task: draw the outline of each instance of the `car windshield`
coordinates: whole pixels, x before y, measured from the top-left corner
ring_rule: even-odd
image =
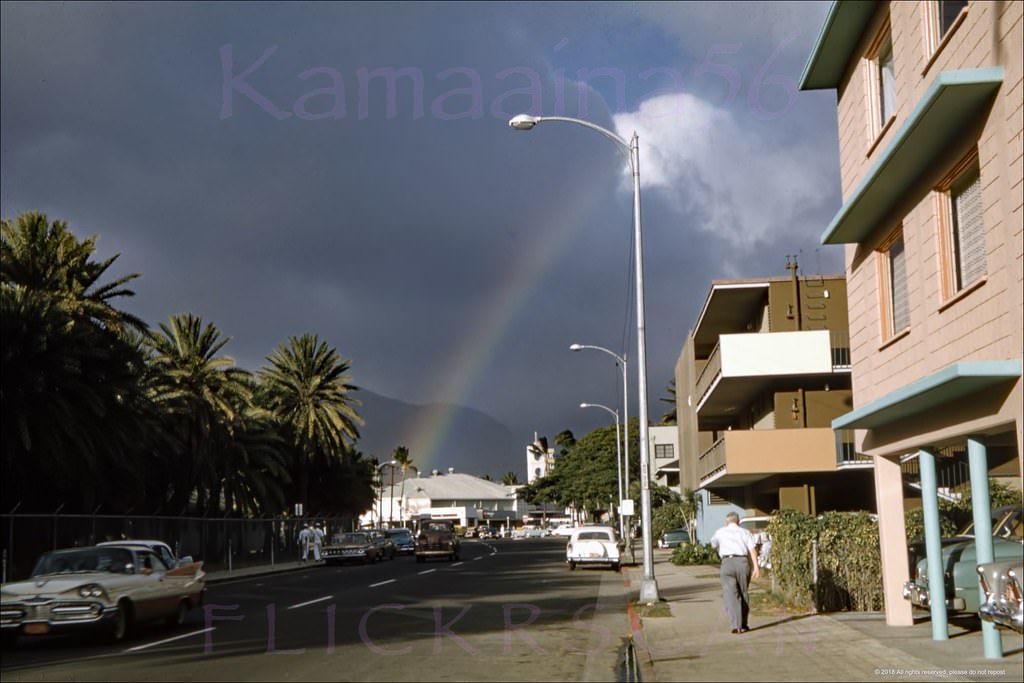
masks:
[[[407,529],[395,529],[387,531],[388,535],[394,538],[399,540],[408,538],[408,540],[412,538],[411,532]]]
[[[359,545],[363,545],[367,543],[367,538],[365,534],[357,533],[346,533],[336,536],[336,542],[340,544]]]
[[[56,574],[93,572],[130,573],[133,559],[131,550],[120,548],[87,548],[78,550],[50,552],[41,556],[32,572],[31,577]]]
[[[689,536],[688,532],[684,530],[665,531],[665,538],[668,540],[688,540]]]
[[[598,531],[586,531],[578,533],[578,540],[593,540],[608,541],[612,540],[610,532]]]

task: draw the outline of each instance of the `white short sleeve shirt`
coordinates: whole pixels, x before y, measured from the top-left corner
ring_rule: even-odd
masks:
[[[747,530],[734,523],[729,523],[727,526],[717,529],[710,542],[711,546],[717,549],[720,556],[734,555],[747,556],[756,546],[753,535]]]

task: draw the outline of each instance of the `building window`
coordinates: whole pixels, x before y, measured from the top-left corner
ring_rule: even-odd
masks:
[[[869,129],[872,144],[885,131],[895,115],[896,99],[895,64],[890,24],[887,18],[865,55],[865,77],[870,124]]]
[[[935,54],[942,48],[954,31],[963,21],[969,3],[965,0],[932,0],[926,3],[925,17],[926,27],[925,31],[927,52],[934,60]],[[929,67],[932,59],[928,63]]]
[[[940,246],[940,262],[942,270],[943,297],[948,300],[983,279],[986,272],[986,255],[980,171],[976,149],[957,165],[937,187]]]
[[[655,444],[655,459],[670,459],[674,457],[674,444]]]
[[[901,227],[890,235],[877,249],[881,317],[881,333],[883,343],[900,334],[910,327],[909,301],[905,249]]]

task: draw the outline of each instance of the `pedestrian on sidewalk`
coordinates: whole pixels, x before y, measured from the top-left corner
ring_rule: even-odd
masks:
[[[321,550],[325,536],[325,532],[322,524],[318,522],[313,531],[313,540],[314,560],[319,562],[321,559]]]
[[[301,561],[307,561],[311,545],[312,545],[314,536],[313,532],[308,521],[306,521],[298,536],[298,541],[301,551]]]
[[[711,546],[717,550],[721,559],[720,578],[725,606],[731,625],[731,633],[736,634],[747,632],[749,628],[748,622],[749,608],[749,582],[751,578],[756,579],[760,577],[756,546],[753,534],[739,526],[739,516],[735,511],[726,514],[726,525],[715,532],[710,542]]]

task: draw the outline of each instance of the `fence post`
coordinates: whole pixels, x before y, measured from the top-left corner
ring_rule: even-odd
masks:
[[[276,543],[275,526],[275,522],[272,518],[270,521],[270,562],[272,568],[275,563],[275,547]]]
[[[812,542],[812,574],[813,596],[813,612],[817,614],[819,610],[818,581],[818,576],[817,541],[815,538]]]

